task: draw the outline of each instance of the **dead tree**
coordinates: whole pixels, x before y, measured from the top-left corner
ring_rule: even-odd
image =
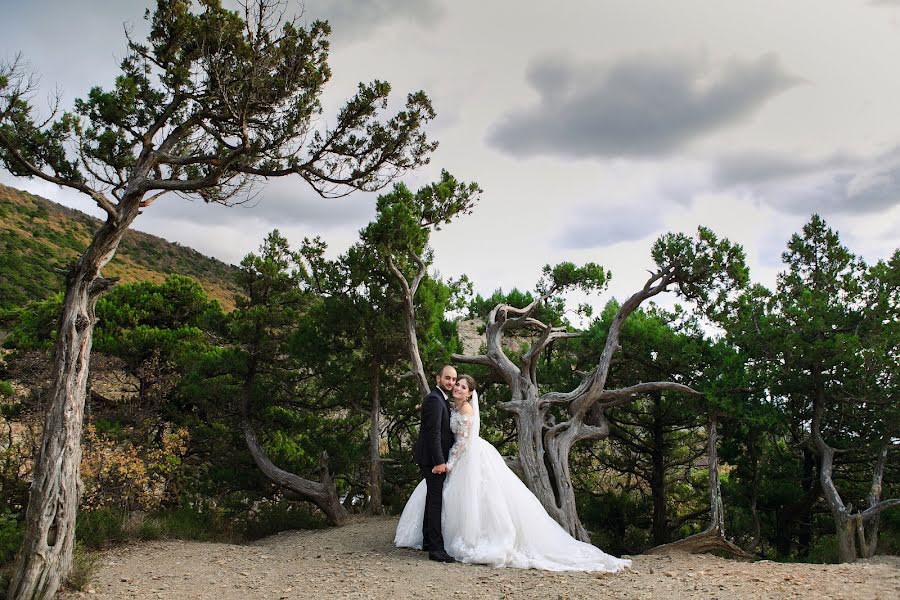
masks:
[[[486,321],[486,354],[477,356],[454,355],[453,359],[461,363],[476,364],[493,369],[509,387],[512,398],[499,406],[514,415],[517,425],[519,460],[526,484],[541,502],[548,513],[573,536],[583,541],[589,541],[589,535],[579,519],[569,467],[569,455],[575,443],[601,440],[609,436],[610,425],[605,415],[607,411],[640,395],[663,390],[697,394],[691,387],[671,382],[647,382],[620,389],[607,390],[605,386],[614,353],[619,349],[619,337],[625,319],[646,300],[672,288],[710,310],[721,302],[729,291],[746,280],[742,249],[726,240],[719,241],[708,229],[700,228],[696,240],[681,234],[667,234],[655,242],[652,253],[658,268],[641,288],[623,303],[612,321],[598,365],[570,392],[540,392],[537,369],[540,356],[551,343],[578,335],[544,323],[532,317],[538,306],[553,295],[570,288],[595,289],[604,284],[606,275],[594,264],[578,269],[569,263],[545,269],[544,292],[525,308],[499,304],[489,314]],[[516,365],[503,349],[503,335],[521,328],[537,332],[539,336]],[[563,407],[569,418],[556,424],[549,423],[550,409],[555,406]]]

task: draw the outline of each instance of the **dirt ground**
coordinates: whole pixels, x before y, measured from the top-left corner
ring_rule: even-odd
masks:
[[[285,532],[245,546],[210,543],[171,541],[134,544],[104,552],[96,579],[87,591],[62,593],[61,598],[148,599],[205,599],[214,600],[360,598],[540,598],[563,599],[586,598],[627,599],[659,598],[672,599],[870,599],[893,600],[900,598],[900,557],[880,557],[850,565],[781,564],[768,561],[741,562],[703,555],[634,556],[632,568],[619,574],[560,573],[431,562],[425,552],[394,548],[392,542],[397,518],[360,518],[347,526],[335,529]]]

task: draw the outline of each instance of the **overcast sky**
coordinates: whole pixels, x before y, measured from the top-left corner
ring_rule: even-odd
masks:
[[[439,114],[428,133],[441,144],[428,167],[403,178],[412,189],[434,180],[443,167],[464,181],[477,181],[485,191],[476,211],[434,235],[435,265],[443,276],[470,275],[478,291],[487,294],[498,287],[532,289],[545,263],[596,261],[614,272],[610,290],[594,300],[598,306],[612,295],[622,298],[642,284],[652,263],[648,253],[655,238],[666,231],[692,232],[701,224],[745,246],[754,280],[772,286],[787,239],[817,211],[839,232],[844,243],[871,262],[890,255],[900,236],[900,0],[757,0],[750,2],[635,0],[530,1],[418,0],[307,0],[303,19],[328,18],[333,27],[331,65],[334,75],[323,99],[329,120],[360,81],[389,80],[399,104],[409,91],[426,90]],[[296,246],[305,236],[322,235],[334,252],[344,251],[374,214],[374,195],[356,194],[340,200],[321,200],[299,180],[284,179],[267,183],[254,205],[229,208],[192,204],[173,196],[160,199],[135,221],[135,227],[233,263],[257,248],[265,234],[277,226]],[[123,23],[139,37],[147,28],[142,16],[149,3],[136,0],[0,0],[0,59],[21,51],[41,78],[42,94],[59,86],[69,104],[95,84],[110,87],[124,52]],[[0,170],[0,181],[100,216],[89,199],[38,181],[17,180]]]

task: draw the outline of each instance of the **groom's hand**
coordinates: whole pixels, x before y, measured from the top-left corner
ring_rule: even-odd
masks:
[[[448,470],[446,463],[444,464],[437,465],[432,468],[432,473],[437,474],[442,474],[447,472]]]

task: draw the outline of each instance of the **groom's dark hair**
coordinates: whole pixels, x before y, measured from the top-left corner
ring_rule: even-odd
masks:
[[[444,364],[435,374],[435,376],[440,376],[446,368],[452,368],[455,370],[457,370],[455,366],[451,364]]]

